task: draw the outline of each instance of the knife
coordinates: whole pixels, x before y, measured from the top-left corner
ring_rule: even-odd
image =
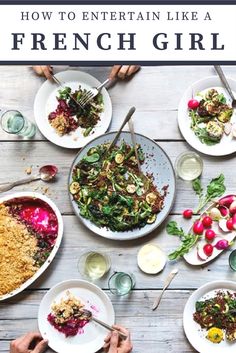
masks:
[[[164,286],[161,293],[155,300],[153,304],[152,308],[153,312],[159,305],[163,295],[165,291],[168,287],[174,278],[178,273],[178,269],[176,268],[177,269],[173,269],[169,274],[165,281]]]

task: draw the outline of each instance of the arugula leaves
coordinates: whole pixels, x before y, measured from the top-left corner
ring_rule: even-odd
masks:
[[[191,248],[195,245],[199,238],[199,236],[191,234],[185,234],[185,233],[181,227],[178,227],[177,222],[173,221],[170,221],[167,225],[166,229],[168,234],[179,237],[182,243],[175,251],[168,255],[169,260],[176,260],[184,256],[184,254],[188,253]]]
[[[225,179],[224,175],[222,174],[221,174],[217,177],[212,179],[208,185],[205,194],[201,183],[201,180],[198,178],[193,181],[192,184],[193,189],[195,192],[199,197],[199,203],[197,208],[194,213],[198,213],[208,202],[212,201],[216,198],[220,197],[221,196],[225,193],[226,188],[224,183]]]

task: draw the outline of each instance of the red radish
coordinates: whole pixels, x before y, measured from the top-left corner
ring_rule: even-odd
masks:
[[[203,225],[206,229],[207,228],[211,227],[212,223],[212,218],[209,216],[205,216],[202,220]]]
[[[213,252],[214,249],[212,245],[210,244],[205,244],[203,248],[203,250],[207,257],[211,256]]]
[[[235,213],[232,217],[233,229],[236,230],[236,215]]]
[[[236,213],[236,201],[233,201],[229,208],[229,210],[232,215]]]
[[[220,219],[221,219],[222,216],[220,210],[218,208],[214,207],[209,211],[209,215],[213,220],[218,221]]]
[[[202,246],[200,247],[199,245],[197,248],[197,255],[200,260],[205,261],[206,261],[208,256],[206,255],[204,251]]]
[[[203,233],[204,229],[204,227],[201,221],[199,220],[195,221],[195,222],[193,226],[193,232],[196,234],[201,235]]]
[[[234,195],[230,195],[226,196],[220,199],[219,201],[219,205],[221,206],[225,206],[229,208],[229,207],[232,203],[232,202],[236,200],[236,196]]]
[[[229,232],[229,230],[227,226],[227,220],[225,219],[220,219],[218,225],[219,223],[219,228],[224,232]]]
[[[194,212],[190,209],[187,209],[182,212],[184,213],[182,213],[184,218],[189,219],[192,217],[193,213]]]
[[[225,206],[219,206],[219,210],[222,216],[223,217],[227,217],[229,214],[229,209]]]
[[[226,222],[226,225],[229,231],[232,231],[234,229],[233,225],[233,221],[231,217],[230,220],[229,218]]]
[[[215,248],[219,250],[223,250],[227,249],[230,245],[228,241],[226,239],[222,239],[220,240],[215,244]]]
[[[190,99],[188,102],[188,107],[189,109],[193,109],[193,110],[197,109],[197,108],[199,105],[199,101],[195,99]]]
[[[205,235],[205,239],[208,241],[213,241],[216,236],[216,234],[212,229],[208,229],[207,231],[206,229]]]

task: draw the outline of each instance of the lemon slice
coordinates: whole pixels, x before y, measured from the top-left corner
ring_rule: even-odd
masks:
[[[155,274],[161,271],[164,267],[166,263],[167,259],[165,254],[157,245],[151,244],[145,244],[139,251],[137,257],[138,265],[140,269],[144,272],[148,274]]]

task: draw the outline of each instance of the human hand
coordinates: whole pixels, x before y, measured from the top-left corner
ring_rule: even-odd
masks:
[[[114,65],[110,73],[109,78],[112,79],[118,78],[122,79],[122,80],[130,77],[137,72],[140,68],[140,66],[138,65]]]
[[[133,347],[131,341],[130,334],[128,330],[122,327],[117,325],[113,325],[113,328],[120,331],[126,335],[127,337],[125,340],[121,339],[117,331],[114,331],[108,335],[105,339],[105,343],[103,347],[104,351],[108,353],[129,353],[131,352]]]
[[[52,78],[53,70],[51,66],[33,66],[33,69],[37,75],[41,76],[45,76],[47,79],[51,80]]]
[[[47,341],[43,339],[40,333],[34,332],[32,332],[18,338],[10,343],[10,353],[42,353],[46,350],[47,346]]]

